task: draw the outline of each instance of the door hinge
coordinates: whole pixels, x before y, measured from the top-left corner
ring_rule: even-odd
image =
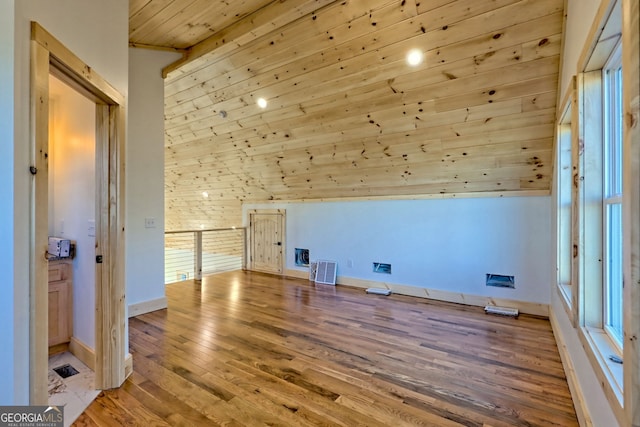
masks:
[[[97,255],[96,258],[96,263],[100,264],[103,263],[103,256],[101,255]]]

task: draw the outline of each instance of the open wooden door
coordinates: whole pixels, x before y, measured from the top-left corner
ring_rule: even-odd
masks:
[[[256,210],[248,212],[250,221],[249,227],[250,231],[249,235],[250,241],[250,269],[252,270],[276,274],[282,274],[284,270],[283,263],[283,255],[285,252],[284,234],[285,226],[285,210]]]

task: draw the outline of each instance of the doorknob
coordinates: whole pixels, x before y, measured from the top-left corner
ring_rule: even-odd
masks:
[[[276,242],[278,243],[274,243],[274,245],[280,246],[283,244],[280,242]]]

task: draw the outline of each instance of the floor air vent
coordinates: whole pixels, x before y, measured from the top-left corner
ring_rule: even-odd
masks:
[[[335,285],[336,283],[336,278],[337,264],[335,261],[319,260],[317,263],[315,278],[315,283]]]
[[[391,290],[390,289],[382,288],[367,288],[366,291],[367,294],[373,294],[389,296],[391,294]]]
[[[490,305],[486,305],[484,309],[485,313],[490,314],[495,314],[514,317],[518,317],[519,313],[519,310],[515,308],[502,307]]]
[[[80,373],[74,367],[69,364],[65,364],[65,365],[53,369],[58,375],[64,379],[77,374]]]

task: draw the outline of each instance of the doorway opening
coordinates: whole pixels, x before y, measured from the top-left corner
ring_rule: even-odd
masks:
[[[30,403],[34,405],[48,404],[49,264],[47,256],[50,212],[49,189],[49,153],[50,75],[54,76],[93,102],[95,106],[95,157],[95,186],[95,234],[94,251],[89,252],[93,267],[95,280],[95,304],[89,307],[94,311],[95,349],[81,347],[78,351],[87,353],[82,356],[95,364],[95,389],[106,389],[120,386],[132,369],[130,356],[125,348],[126,323],[124,289],[124,205],[123,201],[124,105],[124,97],[106,81],[38,24],[32,21],[31,42],[31,135],[32,161],[30,170],[32,175],[30,223],[30,295]]]
[[[95,214],[96,210],[95,167],[96,161],[95,102],[51,74],[49,80],[49,182],[48,201],[49,235],[70,243],[70,251],[55,257],[49,253],[48,312],[48,333],[49,355],[48,387],[49,405],[65,407],[65,416],[70,420],[77,418],[98,394],[95,385]]]

